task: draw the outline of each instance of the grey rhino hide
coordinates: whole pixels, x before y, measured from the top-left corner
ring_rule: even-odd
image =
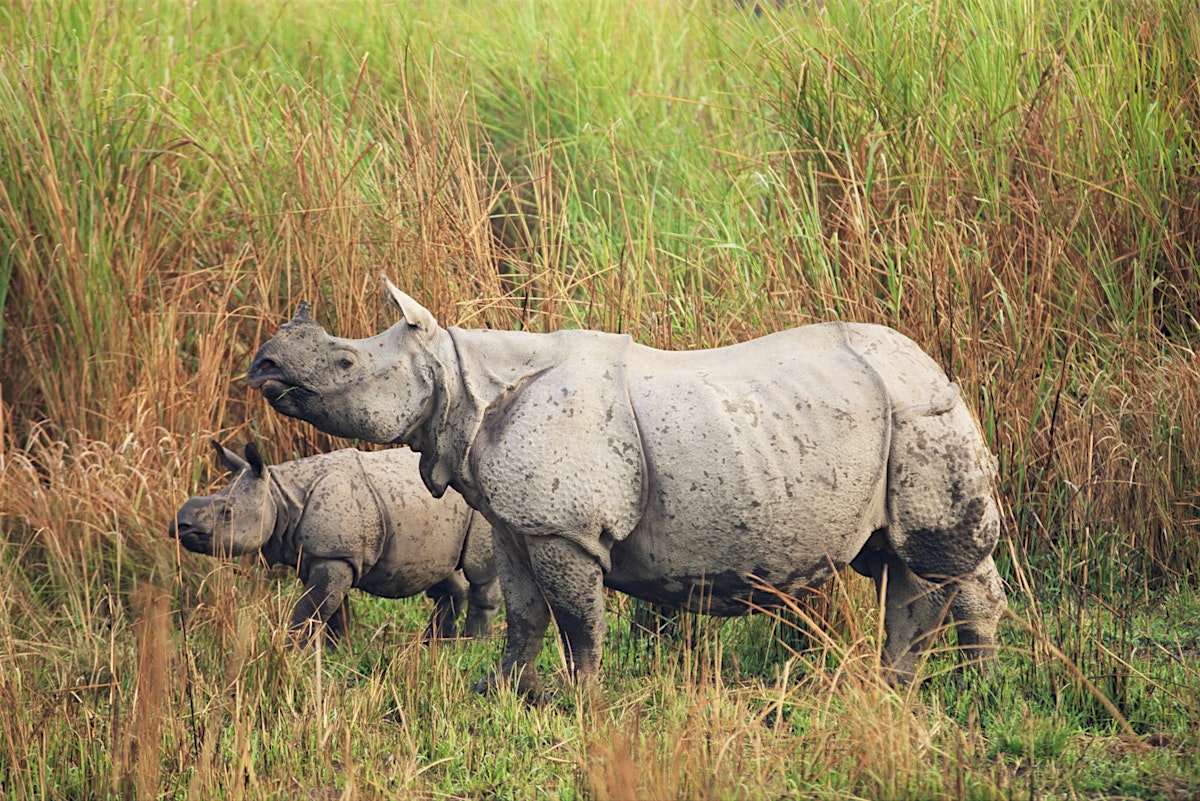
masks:
[[[886,600],[887,654],[896,679],[911,677],[919,655],[948,613],[954,617],[963,654],[980,663],[990,660],[1006,596],[991,556],[999,534],[993,459],[955,385],[915,343],[888,327],[834,322],[800,327],[720,349],[672,353],[644,347],[623,335],[567,330],[550,334],[441,328],[429,312],[384,279],[388,295],[405,319],[379,335],[358,341],[331,337],[312,319],[306,306],[256,353],[247,378],[278,411],[342,436],[408,444],[421,453],[421,475],[435,496],[451,485],[492,522],[509,627],[500,675],[480,684],[511,680],[527,691],[537,686],[532,668],[552,611],[574,672],[588,676],[598,668],[604,628],[603,585],[667,607],[734,616],[813,589],[846,564],[874,578]]]
[[[425,636],[454,637],[457,616],[470,596],[464,632],[470,637],[486,634],[500,599],[490,526],[455,493],[437,501],[420,484],[417,455],[405,448],[367,454],[352,448],[266,467],[254,446],[247,444],[245,460],[213,441],[219,460],[235,474],[229,484],[215,495],[190,498],[177,512],[168,532],[187,550],[208,555],[260,554],[268,564],[294,566],[307,590],[294,611],[290,629],[295,642],[308,643],[322,624],[330,645],[346,635],[346,592],[351,586],[376,596],[402,598],[425,592],[436,604]]]

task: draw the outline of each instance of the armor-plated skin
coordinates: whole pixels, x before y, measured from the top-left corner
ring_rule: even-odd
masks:
[[[740,615],[773,600],[763,583],[791,596],[808,591],[848,564],[884,588],[888,659],[900,679],[912,675],[917,657],[948,612],[956,620],[959,643],[974,661],[990,661],[1005,595],[991,555],[1000,534],[993,461],[973,418],[943,371],[910,340],[887,327],[839,322],[801,327],[726,348],[672,353],[638,345],[626,336],[579,330],[546,334],[441,328],[427,310],[385,280],[388,295],[405,319],[378,336],[360,340],[332,338],[309,316],[307,306],[255,355],[247,378],[278,411],[342,436],[408,444],[421,453],[421,476],[436,497],[452,486],[492,522],[509,628],[500,675],[480,684],[514,680],[525,691],[537,687],[532,667],[553,611],[573,671],[586,676],[598,668],[604,628],[603,585],[663,605],[721,615]]]
[[[267,564],[294,566],[307,591],[294,609],[290,632],[297,643],[309,643],[323,623],[327,642],[333,646],[347,633],[346,592],[352,587],[380,597],[405,598],[424,592],[436,603],[425,637],[455,637],[457,616],[465,604],[468,610],[463,633],[472,637],[486,635],[502,596],[493,557],[491,527],[455,493],[439,500],[431,497],[418,478],[418,456],[405,448],[366,453],[351,448],[266,467],[253,443],[246,446],[245,460],[213,440],[219,460],[234,475],[229,484],[215,495],[190,498],[171,521],[169,533],[187,550],[211,556],[259,554]]]

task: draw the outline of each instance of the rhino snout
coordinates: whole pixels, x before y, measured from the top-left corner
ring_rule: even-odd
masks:
[[[213,540],[210,532],[185,521],[172,520],[169,525],[169,536],[179,541],[181,546],[189,551],[206,555],[213,555]]]
[[[246,381],[251,388],[260,389],[269,383],[287,384],[285,373],[278,363],[273,359],[259,355],[255,357],[247,373]]]
[[[255,389],[260,388],[266,381],[271,380],[271,374],[278,372],[278,366],[272,359],[255,359],[248,370],[246,379],[248,384]]]
[[[312,394],[292,377],[275,359],[259,354],[252,363],[246,377],[247,384],[253,389],[259,390],[265,399],[280,412],[294,416],[306,405],[301,396]]]

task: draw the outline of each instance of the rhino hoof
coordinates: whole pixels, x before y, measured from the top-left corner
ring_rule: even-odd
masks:
[[[530,678],[530,671],[523,671],[520,680],[514,684],[512,677],[491,672],[475,684],[474,691],[480,695],[488,696],[501,689],[510,687],[531,706],[538,708],[544,707],[550,702],[552,695],[548,692],[539,690],[540,683],[534,678]]]

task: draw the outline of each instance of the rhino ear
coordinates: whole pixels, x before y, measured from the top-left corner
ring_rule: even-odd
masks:
[[[248,463],[235,453],[222,445],[221,443],[214,439],[210,441],[215,450],[219,460],[226,468],[232,472],[237,473],[249,467]]]
[[[244,452],[248,465],[253,471],[256,477],[262,477],[265,473],[265,465],[257,447],[253,442],[249,442],[245,445]]]
[[[438,324],[432,313],[422,306],[418,302],[391,283],[384,274],[381,278],[386,297],[400,312],[405,321],[411,326],[426,336],[432,335],[438,328]]]

